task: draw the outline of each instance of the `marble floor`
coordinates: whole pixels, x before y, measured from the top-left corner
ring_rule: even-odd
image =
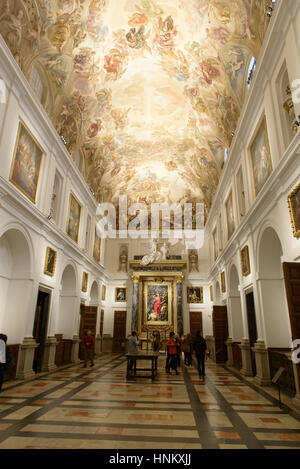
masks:
[[[159,359],[159,373],[155,381],[138,378],[126,382],[125,372],[126,364],[122,355],[105,354],[96,360],[93,368],[87,368],[77,365],[24,382],[7,383],[0,396],[0,449],[176,449],[300,449],[300,416],[286,407],[281,411],[272,397],[224,367],[208,362],[205,382],[200,380],[194,368],[181,367],[179,376],[167,375],[164,368],[165,357]]]

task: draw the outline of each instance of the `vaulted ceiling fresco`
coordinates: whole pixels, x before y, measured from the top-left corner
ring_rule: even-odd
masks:
[[[266,9],[270,2],[265,0],[1,0],[0,31],[25,74],[30,82],[33,68],[38,72],[45,90],[42,101],[59,134],[65,138],[68,149],[73,158],[79,150],[85,158],[85,178],[94,191],[97,199],[116,202],[120,194],[127,194],[130,202],[165,202],[204,201],[208,210],[219,180],[226,147],[231,146],[231,133],[235,130],[247,88],[246,81],[250,59],[258,56],[268,24]]]

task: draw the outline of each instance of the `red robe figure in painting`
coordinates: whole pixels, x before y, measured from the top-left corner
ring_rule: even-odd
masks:
[[[160,316],[162,307],[162,298],[158,295],[154,298],[153,302],[155,313],[157,317]]]

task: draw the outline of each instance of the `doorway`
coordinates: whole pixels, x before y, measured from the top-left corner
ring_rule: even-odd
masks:
[[[49,311],[50,298],[50,294],[39,290],[36,309],[33,330],[33,337],[38,344],[39,344],[34,353],[33,370],[37,373],[42,372],[43,359],[45,346],[45,342],[47,337],[47,331]]]
[[[228,338],[228,329],[227,306],[213,306],[213,313],[212,317],[213,325],[213,333],[215,341],[215,351],[216,363],[225,363],[227,360],[227,349],[226,342]]]
[[[200,331],[201,335],[203,335],[203,329],[202,312],[190,311],[190,333],[195,340],[197,331]]]
[[[249,335],[249,339],[251,350],[251,354],[252,372],[253,376],[256,376],[256,368],[255,353],[252,349],[254,346],[258,338],[257,333],[256,317],[255,312],[254,296],[253,292],[249,292],[251,293],[246,294],[246,302],[247,316]]]
[[[80,320],[79,337],[81,341],[80,343],[83,345],[83,342],[85,335],[88,330],[90,330],[95,337],[96,333],[97,314],[98,308],[95,306],[90,306],[88,307],[82,304],[80,306]],[[79,357],[82,361],[84,358],[84,351],[83,346],[79,347]]]
[[[112,349],[113,353],[125,353],[126,343],[126,311],[115,311],[114,318],[114,326],[113,341],[113,345]]]

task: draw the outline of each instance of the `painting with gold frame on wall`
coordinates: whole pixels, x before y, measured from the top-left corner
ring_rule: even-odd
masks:
[[[9,179],[11,183],[15,185],[18,189],[34,203],[36,203],[36,199],[40,176],[43,156],[43,151],[21,121],[19,124],[15,148]]]
[[[213,287],[214,286],[210,285],[210,301],[213,302],[214,300],[213,291]]]
[[[227,199],[225,204],[226,212],[227,232],[227,239],[229,240],[234,232],[235,230],[235,225],[233,209],[233,200],[232,191],[231,191]]]
[[[68,215],[67,228],[66,230],[68,235],[74,242],[78,243],[81,215],[81,206],[73,194],[71,192],[69,202],[69,211]]]
[[[251,272],[250,268],[249,249],[247,244],[241,251],[240,253],[241,255],[241,263],[242,275],[244,276],[248,276],[250,273]]]
[[[255,198],[261,190],[267,180],[272,172],[272,165],[267,126],[266,117],[264,116],[254,137],[250,146],[250,158],[252,171],[253,185]]]
[[[87,292],[88,286],[88,273],[84,272],[83,271],[82,284],[82,292]]]
[[[100,262],[101,248],[101,238],[97,236],[97,231],[95,227],[95,236],[94,240],[93,255],[94,260],[99,263]]]
[[[102,285],[102,298],[101,296],[103,302],[104,300],[105,302],[106,296],[106,286],[104,285]]]
[[[50,247],[47,247],[45,261],[44,269],[44,273],[49,276],[53,277],[55,272],[56,260],[57,256],[57,252]]]
[[[226,284],[225,275],[225,271],[221,272],[221,277],[220,275],[221,281],[221,287],[222,293],[225,293],[226,291]]]
[[[213,244],[213,255],[214,261],[216,261],[218,256],[217,243],[217,228],[215,228],[212,234]]]
[[[300,236],[300,183],[292,192],[288,197],[288,202],[289,208],[292,227],[294,237],[299,238]]]
[[[127,300],[127,288],[125,287],[117,287],[115,290],[115,301],[118,302],[126,302]]]
[[[153,282],[149,281],[144,283],[144,323],[148,325],[168,325],[172,324],[172,282],[162,281],[164,282]]]
[[[187,287],[187,302],[190,303],[203,303],[203,287]]]

